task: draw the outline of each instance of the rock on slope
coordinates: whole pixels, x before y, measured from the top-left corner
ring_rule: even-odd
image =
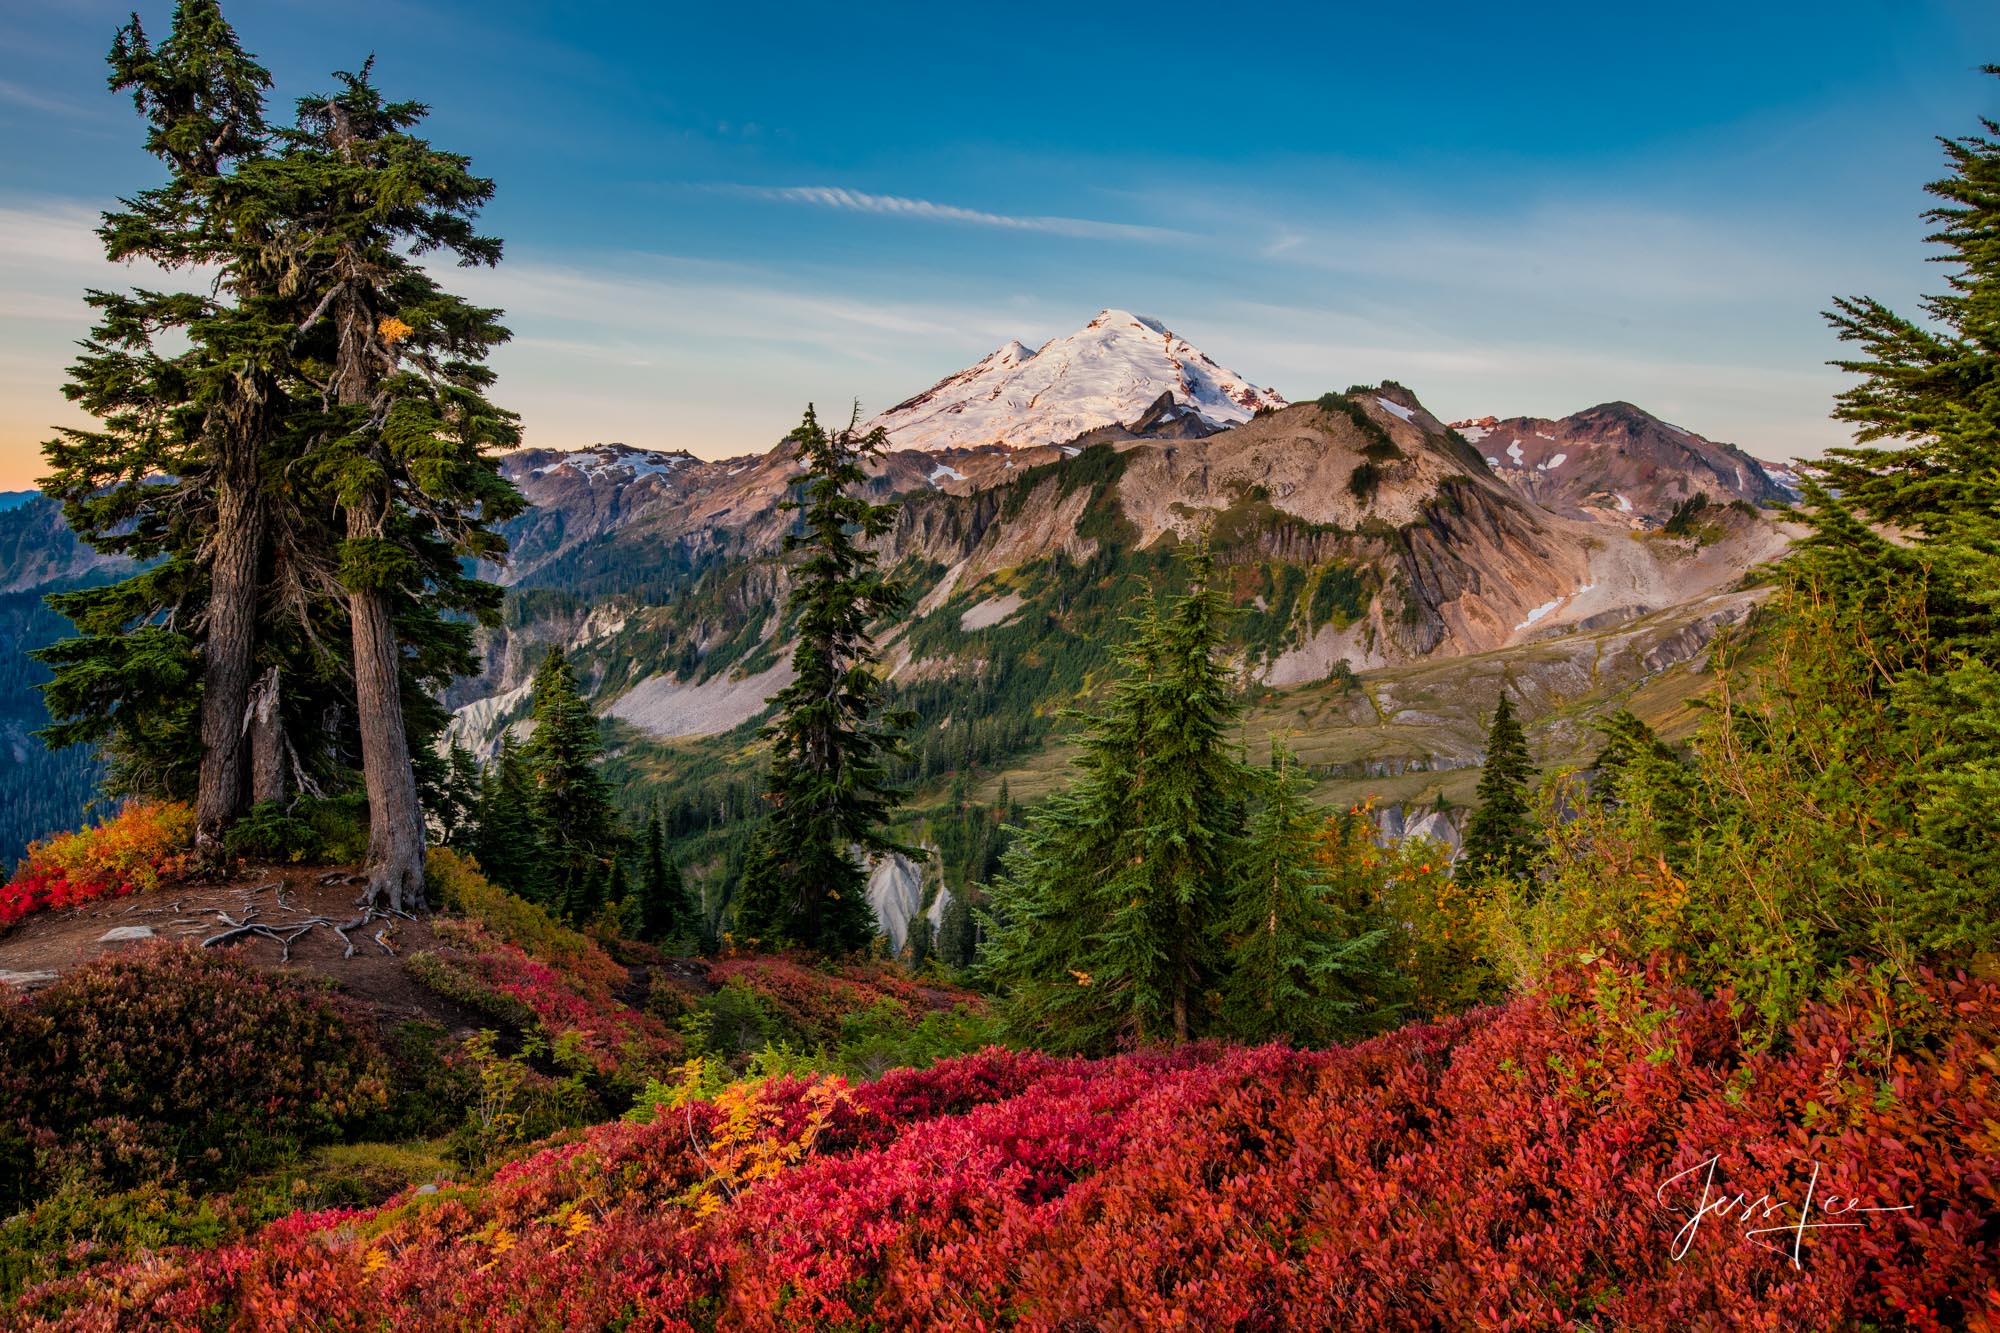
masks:
[[[1713,442],[1622,401],[1593,407],[1560,419],[1486,417],[1452,424],[1480,452],[1495,473],[1539,505],[1566,516],[1627,526],[1662,525],[1679,504],[1697,494],[1721,505],[1740,500],[1753,505],[1786,504],[1793,495],[1755,459],[1732,444]]]

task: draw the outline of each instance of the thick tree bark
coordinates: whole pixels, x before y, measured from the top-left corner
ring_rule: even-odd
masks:
[[[197,792],[197,851],[206,857],[220,856],[222,832],[244,810],[244,718],[252,684],[258,608],[258,575],[264,535],[264,515],[254,465],[239,465],[218,481],[215,544],[210,566],[210,593],[203,647],[203,692],[200,715],[202,753]]]
[[[373,588],[352,590],[349,597],[357,705],[362,744],[364,775],[370,810],[370,840],[364,873],[369,883],[362,902],[399,910],[424,909],[425,828],[410,755],[400,696],[400,657],[388,592]],[[349,536],[357,536],[358,517],[349,517]]]
[[[246,722],[250,769],[250,801],[252,805],[283,801],[285,797],[281,725],[279,713],[281,677],[279,668],[274,664],[260,678],[252,692]]]

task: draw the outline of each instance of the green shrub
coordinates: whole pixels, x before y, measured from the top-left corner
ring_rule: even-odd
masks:
[[[386,1061],[350,1015],[298,980],[260,970],[225,953],[163,944],[81,966],[20,1005],[6,1006],[0,1025],[0,1122],[12,1126],[33,1151],[32,1169],[15,1173],[13,1203],[26,1187],[62,1177],[124,1187],[148,1180],[194,1184],[220,1182],[299,1144],[328,1139],[387,1107],[389,1070]]]
[[[365,796],[357,793],[323,798],[304,796],[289,805],[273,802],[261,803],[231,826],[224,836],[224,849],[227,856],[259,861],[317,864],[358,862],[365,857],[368,835],[368,816]]]
[[[1381,468],[1374,462],[1364,459],[1350,474],[1347,484],[1348,491],[1364,502],[1370,501],[1380,485],[1382,478]]]

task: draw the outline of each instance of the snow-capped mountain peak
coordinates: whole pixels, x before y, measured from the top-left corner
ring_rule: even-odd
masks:
[[[1285,399],[1225,368],[1154,319],[1107,308],[1076,333],[1049,341],[1032,351],[1016,340],[870,421],[885,428],[897,448],[931,449],[999,444],[1025,447],[1065,442],[1091,429],[1132,422],[1165,394],[1216,428],[1247,422],[1258,408],[1285,406]]]

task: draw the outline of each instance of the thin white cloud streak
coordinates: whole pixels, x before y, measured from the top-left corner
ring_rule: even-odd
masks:
[[[88,114],[82,108],[65,101],[41,95],[10,80],[0,79],[0,102],[20,106],[30,110],[73,118],[85,118]]]
[[[1057,216],[1032,216],[1001,214],[924,200],[824,186],[776,187],[731,186],[731,191],[774,202],[802,204],[821,208],[935,222],[964,224],[1084,239],[1140,241],[1171,241],[1188,239],[1188,234],[1164,227]]]
[[[1617,204],[1472,209],[1440,217],[1400,211],[1332,221],[1305,208],[1263,210],[1212,196],[1179,211],[1164,197],[1139,210],[1212,236],[1169,270],[1131,256],[1111,268],[1008,272],[969,270],[947,297],[885,256],[872,270],[725,263],[638,252],[577,257],[517,248],[497,270],[453,270],[445,279],[472,299],[503,308],[517,339],[498,353],[499,400],[523,412],[530,443],[566,447],[608,439],[719,455],[769,447],[810,399],[827,408],[859,395],[870,410],[900,399],[1017,336],[1030,344],[1073,330],[1104,304],[1150,312],[1249,378],[1297,396],[1390,376],[1407,382],[1443,415],[1559,415],[1617,397],[1766,456],[1814,453],[1846,436],[1826,415],[1842,379],[1820,363],[1832,350],[1814,314],[1830,290],[1875,290],[1892,299],[1933,272],[1885,261],[1880,251],[1793,235],[1780,226],[1738,229]],[[73,200],[15,200],[0,208],[0,489],[24,484],[36,471],[35,445],[51,426],[83,419],[59,394],[65,368],[89,323],[84,287],[199,286],[201,277],[104,262],[93,234],[97,211]],[[1006,226],[918,212],[920,220]]]

